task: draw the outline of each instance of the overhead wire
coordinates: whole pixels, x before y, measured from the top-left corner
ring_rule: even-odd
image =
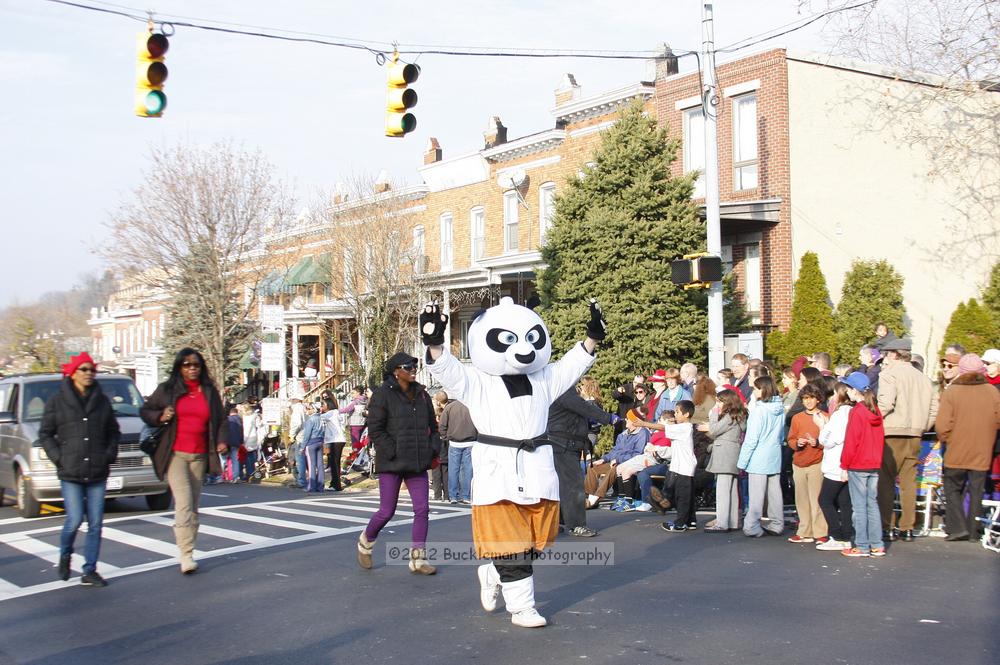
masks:
[[[833,8],[804,19],[740,40],[715,51],[717,53],[728,53],[743,50],[764,42],[769,41],[802,29],[828,16],[841,12],[876,4],[879,0],[865,0],[865,1]],[[789,26],[795,26],[788,29],[782,29]]]

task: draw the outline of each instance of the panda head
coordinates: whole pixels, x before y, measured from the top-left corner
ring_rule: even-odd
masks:
[[[478,369],[490,375],[530,374],[543,368],[549,362],[551,355],[550,336],[541,318],[532,310],[514,303],[510,297],[503,297],[499,304],[486,310],[470,324],[468,341],[472,364]]]

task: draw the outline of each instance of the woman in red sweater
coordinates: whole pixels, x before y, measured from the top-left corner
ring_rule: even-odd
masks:
[[[847,472],[850,495],[853,508],[853,524],[855,532],[855,546],[842,549],[842,555],[852,557],[884,556],[886,552],[882,536],[880,512],[877,501],[877,489],[879,470],[881,466],[885,436],[881,414],[877,406],[877,400],[871,389],[868,377],[863,372],[854,372],[839,380],[849,387],[849,396],[856,403],[849,415],[841,459],[841,468]]]
[[[175,538],[178,546],[181,572],[187,575],[198,570],[193,554],[199,523],[198,508],[201,488],[207,468],[211,474],[221,474],[220,454],[227,453],[228,422],[218,391],[210,378],[202,354],[191,348],[185,348],[177,353],[169,378],[160,384],[141,409],[141,417],[150,427],[167,426],[153,457],[153,466],[159,478],[166,478],[172,492],[175,510],[174,523]]]

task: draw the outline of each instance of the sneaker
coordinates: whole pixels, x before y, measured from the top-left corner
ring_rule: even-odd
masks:
[[[788,542],[800,544],[813,543],[815,542],[815,539],[811,537],[802,537],[796,534],[788,538]]]
[[[649,512],[652,510],[652,506],[648,503],[640,501],[640,502],[636,503],[634,507],[634,511],[645,512]]]
[[[849,543],[838,541],[829,537],[825,542],[818,543],[815,548],[822,551],[840,551],[849,548]]]
[[[492,563],[479,566],[477,572],[481,587],[481,605],[485,611],[490,612],[495,610],[501,590],[500,579]]]
[[[598,535],[598,532],[595,530],[585,526],[577,526],[567,532],[569,535],[579,537],[593,537]]]
[[[666,499],[660,489],[656,487],[652,487],[650,490],[650,499],[652,504],[659,505],[663,510],[663,512],[670,509],[671,505],[670,501]]]
[[[107,582],[95,571],[88,573],[84,573],[81,579],[81,584],[83,585],[99,587],[107,587]]]
[[[666,531],[671,532],[687,532],[690,528],[687,524],[679,524],[675,522],[665,522],[661,524],[661,528]]]
[[[825,536],[814,539],[817,544],[827,543],[830,539],[830,536]]]
[[[71,563],[71,555],[64,555],[60,557],[58,564],[58,576],[61,580],[65,581],[69,580]]]
[[[707,533],[726,533],[730,531],[730,529],[716,525],[708,525],[703,529]]]
[[[534,608],[530,608],[512,614],[512,623],[517,626],[528,628],[532,628],[543,627],[547,625],[546,619],[539,614]]]
[[[872,548],[870,552],[870,556],[875,557],[882,557],[886,556],[886,550],[883,546],[879,548]]]
[[[846,557],[868,557],[870,556],[869,552],[863,551],[856,547],[846,547],[841,550],[842,555]]]
[[[688,528],[691,530],[697,530],[698,528],[698,523],[695,521],[693,521],[688,524]]]

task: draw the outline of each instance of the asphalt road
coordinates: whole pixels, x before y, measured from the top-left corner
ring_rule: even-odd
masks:
[[[170,543],[169,521],[141,511],[141,502],[121,501],[107,517],[119,540],[106,542],[101,563],[117,567],[104,590],[55,581],[53,564],[25,551],[24,543],[56,543],[60,518],[20,521],[9,507],[0,509],[0,577],[10,595],[0,602],[0,664],[170,664],[454,663],[846,663],[971,664],[999,662],[1000,557],[970,543],[948,543],[932,538],[894,545],[885,559],[853,559],[775,538],[748,539],[739,534],[664,533],[655,514],[589,512],[590,524],[603,531],[597,539],[560,538],[559,545],[613,548],[614,565],[552,565],[536,567],[536,599],[550,626],[536,630],[513,628],[505,611],[487,615],[480,609],[474,565],[445,565],[432,577],[413,576],[403,565],[384,565],[391,547],[408,545],[409,520],[402,512],[377,542],[375,570],[361,571],[355,563],[355,536],[375,504],[374,494],[309,497],[291,489],[255,486],[211,486],[203,505],[219,511],[202,522],[212,524],[218,534],[198,539],[206,554],[196,575],[184,576],[152,540]],[[467,511],[433,503],[429,548],[470,541]],[[288,519],[306,526],[289,530]]]

